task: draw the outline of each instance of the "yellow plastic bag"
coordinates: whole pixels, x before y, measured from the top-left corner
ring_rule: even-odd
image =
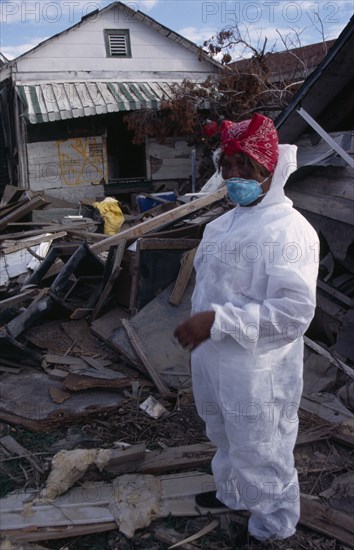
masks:
[[[118,200],[111,197],[106,197],[103,201],[91,203],[98,210],[104,222],[104,234],[109,235],[114,235],[119,232],[122,225],[124,221],[124,216],[120,208]]]

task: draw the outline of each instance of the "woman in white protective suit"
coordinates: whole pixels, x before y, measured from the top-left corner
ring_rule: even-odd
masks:
[[[248,527],[250,534],[259,540],[284,539],[294,534],[299,517],[299,489],[293,454],[298,428],[297,412],[302,390],[303,350],[303,336],[314,314],[316,283],[318,268],[318,237],[311,225],[293,207],[283,190],[284,183],[296,166],[296,147],[292,145],[278,145],[277,133],[271,119],[255,113],[252,119],[238,123],[223,121],[221,131],[221,168],[230,199],[236,207],[207,225],[195,259],[196,284],[192,299],[192,316],[177,327],[175,334],[182,346],[192,350],[191,357],[194,395],[199,414],[205,420],[208,438],[218,447],[211,466],[218,491],[201,493],[195,498],[198,506],[215,507],[226,506],[234,510],[248,509],[251,513]]]

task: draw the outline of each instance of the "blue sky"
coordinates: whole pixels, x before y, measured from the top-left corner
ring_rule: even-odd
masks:
[[[255,47],[263,43],[264,37],[268,37],[268,49],[273,46],[275,50],[283,50],[287,47],[296,47],[336,38],[348,22],[354,11],[354,0],[296,0],[248,0],[230,1],[216,0],[212,1],[198,0],[140,0],[124,2],[134,9],[139,9],[158,21],[200,45],[207,39],[223,28],[232,26],[237,22],[243,35]],[[0,15],[1,29],[0,50],[10,60],[32,48],[40,42],[80,21],[81,17],[96,9],[100,9],[112,2],[102,0],[0,0]],[[243,50],[235,51],[235,58],[243,55]]]

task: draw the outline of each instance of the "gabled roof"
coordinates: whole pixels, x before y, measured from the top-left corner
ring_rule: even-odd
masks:
[[[9,61],[0,51],[0,67],[8,63]]]
[[[116,7],[126,11],[129,16],[146,24],[167,38],[193,52],[207,61],[216,66],[222,68],[221,64],[210,57],[209,55],[193,42],[167,27],[163,25],[154,19],[139,10],[135,10],[120,1],[115,1],[104,8],[100,10],[97,9],[81,18],[81,21],[61,32],[56,34],[40,43],[35,47],[7,63],[5,67],[9,67],[24,57],[48,44],[57,38],[79,27],[84,24],[93,17],[97,17],[98,12],[102,14]]]
[[[311,75],[307,78],[290,103],[277,118],[275,122],[282,143],[293,143],[307,130],[307,122],[295,111],[301,107],[329,132],[347,128],[338,128],[340,124],[349,125],[353,123],[353,103],[354,61],[353,57],[354,47],[354,16],[353,16],[323,60]]]

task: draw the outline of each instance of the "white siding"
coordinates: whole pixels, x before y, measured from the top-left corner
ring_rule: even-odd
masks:
[[[124,81],[124,72],[163,72],[165,80],[174,73],[183,72],[190,73],[192,78],[203,77],[216,70],[212,64],[206,61],[198,61],[197,54],[163,35],[143,22],[119,13],[118,8],[113,8],[108,11],[85,21],[78,27],[50,41],[18,61],[18,69],[17,82],[25,79],[29,80],[28,73],[35,72],[35,80],[48,79],[53,80],[55,73],[67,72],[70,80],[74,80],[78,71],[81,75],[86,71],[90,71],[87,75],[87,79],[92,79],[92,74],[97,72],[116,73],[120,81]],[[129,29],[130,35],[132,58],[112,58],[106,56],[104,29]],[[20,73],[25,73],[22,78]],[[153,74],[150,79],[155,79]]]

